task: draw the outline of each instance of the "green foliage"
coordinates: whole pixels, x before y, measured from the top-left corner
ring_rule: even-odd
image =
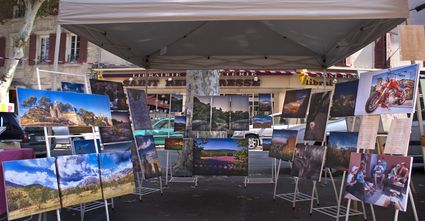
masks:
[[[210,118],[210,111],[211,107],[209,103],[207,104],[202,103],[197,97],[194,97],[193,114],[193,119],[207,121],[205,122],[209,122]]]
[[[34,96],[30,96],[28,99],[23,102],[22,106],[27,107],[31,107],[35,105],[37,101],[37,98]]]
[[[7,195],[8,193],[8,202],[9,210],[15,210],[31,206],[35,204],[40,208],[44,205],[43,204],[52,199],[56,199],[59,197],[58,190],[51,189],[40,185],[34,185],[20,188],[15,188],[8,190]]]
[[[38,107],[43,109],[45,110],[49,110],[52,105],[52,103],[50,99],[51,98],[45,97],[44,96],[39,99],[41,100],[38,100]]]
[[[32,0],[32,2],[39,1],[43,1],[43,3],[37,13],[37,16],[42,17],[48,16],[51,15],[56,15],[58,14],[59,4],[59,0]],[[20,0],[2,0],[0,6],[0,22],[3,22],[13,18],[13,13],[14,7],[18,7]],[[21,0],[21,1],[24,5],[23,0]]]

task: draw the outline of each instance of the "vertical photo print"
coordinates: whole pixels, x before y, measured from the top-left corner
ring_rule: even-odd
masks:
[[[273,130],[271,142],[271,146],[269,154],[269,156],[278,159],[288,161],[292,161],[297,141],[297,137],[298,131],[296,130]]]
[[[359,80],[354,80],[352,81],[351,81],[340,83],[335,84],[334,94],[333,95],[332,104],[330,114],[331,117],[341,117],[354,116],[356,103],[357,94],[359,82]]]
[[[263,138],[262,141],[262,151],[270,151],[272,146],[272,139],[268,138]]]
[[[171,94],[171,108],[170,112],[172,113],[181,112],[183,111],[183,95],[179,94]]]
[[[345,198],[360,201],[374,205],[387,207],[402,211],[406,211],[408,199],[408,191],[410,191],[410,182],[412,166],[412,157],[394,156],[373,154],[351,153],[349,169],[350,170],[346,180],[346,184]]]
[[[127,92],[132,121],[135,130],[149,130],[152,128],[149,113],[149,107],[147,102],[147,98],[144,90],[133,89],[127,88]]]
[[[328,117],[330,102],[332,91],[317,93],[313,94],[311,99],[309,112],[307,118],[306,127],[304,136],[304,140],[309,140],[318,142],[322,142],[324,139]]]
[[[193,107],[192,126],[192,130],[195,131],[208,131],[210,130],[211,106],[212,98],[209,96],[195,96],[194,98]]]
[[[103,81],[105,80],[90,79],[91,93],[96,94],[106,95],[109,97],[111,110],[128,110],[127,100],[122,83],[121,82]]]
[[[253,128],[271,128],[273,123],[273,120],[271,116],[254,116],[252,122],[253,120]]]
[[[229,130],[230,110],[231,112],[230,100],[230,96],[213,96],[212,99],[212,109],[211,130],[214,131],[225,131]]]
[[[183,143],[184,141],[183,145],[182,150],[178,151],[178,155],[177,159],[172,168],[172,175],[175,177],[191,177],[193,174],[193,139],[191,138],[184,138]]]
[[[103,143],[107,143],[118,142],[133,140],[133,134],[129,117],[129,113],[127,112],[112,112],[112,120],[113,126],[111,127],[100,127],[100,135]]]
[[[160,163],[157,151],[155,145],[154,137],[151,135],[139,135],[135,136],[136,140],[137,150],[140,161],[141,168],[143,172],[145,179],[147,179],[161,176],[161,170]]]
[[[99,154],[99,160],[103,198],[108,199],[133,193],[135,189],[134,177],[132,159],[130,151],[125,151],[121,152],[117,152],[103,153]]]
[[[56,171],[55,158],[42,158],[38,159],[34,159],[11,161],[3,162],[3,170],[5,194],[9,220],[13,220],[58,209],[61,207]]]
[[[349,162],[350,160],[350,156],[352,152],[356,152],[357,148],[358,132],[330,132],[328,140],[326,153],[325,168],[330,168],[334,169],[338,171],[348,171]]]
[[[64,92],[70,92],[81,93],[85,93],[85,85],[83,84],[77,83],[65,82],[61,82],[61,90]]]
[[[258,97],[259,97],[258,106],[258,111],[263,112],[271,112],[272,110],[272,98],[271,94],[259,94]]]
[[[174,132],[184,132],[186,129],[186,120],[187,120],[186,116],[175,116],[174,121]]]
[[[323,146],[308,145],[302,144],[297,144],[294,155],[293,165],[291,171],[291,175],[297,177],[316,181],[320,182],[321,176],[325,155],[326,148]]]
[[[166,150],[182,150],[184,145],[184,141],[183,138],[170,137],[166,137],[165,139],[165,143],[164,148]]]
[[[67,207],[102,199],[102,195],[98,159],[98,154],[84,154],[82,155],[77,155],[61,156],[57,157],[57,161],[59,184],[61,195],[62,207]]]
[[[284,118],[305,118],[307,111],[310,99],[311,89],[303,89],[301,90],[292,90],[286,91],[286,93],[282,112],[282,116],[281,123],[283,119]]]
[[[245,139],[217,138],[194,138],[193,171],[194,175],[214,175],[237,176],[248,176],[248,141]]]
[[[248,96],[238,95],[232,95],[230,96],[231,100],[231,113],[230,115],[231,119],[230,126],[230,130],[241,130],[239,131],[249,130],[249,120],[250,116],[249,111],[250,106],[249,105],[249,98]]]

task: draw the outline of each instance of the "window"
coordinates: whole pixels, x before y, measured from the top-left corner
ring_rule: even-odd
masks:
[[[74,62],[78,62],[79,57],[80,53],[80,37],[75,35],[71,35],[70,43],[71,43],[70,47],[70,51],[69,58],[68,57],[69,62],[74,63]]]
[[[49,58],[49,36],[40,36],[40,52],[39,57],[38,59],[39,63],[47,63],[47,62]]]
[[[17,4],[13,6],[13,17],[16,18],[21,18],[25,16],[25,5],[23,1],[21,0],[19,0],[15,3]]]

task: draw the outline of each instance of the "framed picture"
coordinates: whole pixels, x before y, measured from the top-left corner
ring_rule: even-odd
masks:
[[[131,123],[129,117],[129,113],[127,112],[112,112],[112,120],[113,126],[111,127],[100,127],[100,135],[103,143],[112,143],[116,142],[129,141],[133,140],[133,131],[131,127]]]
[[[138,154],[140,161],[141,168],[143,172],[145,178],[147,179],[155,177],[160,177],[161,175],[161,170],[160,163],[157,151],[155,146],[155,142],[153,136],[151,135],[137,135],[136,137],[135,135],[136,141]]]
[[[149,112],[150,114],[149,107],[147,101],[146,95],[144,90],[133,89],[127,88],[127,92],[129,104],[130,111],[133,125],[135,130],[148,130],[152,129],[151,121],[150,119]]]
[[[286,91],[284,103],[282,112],[281,121],[282,122],[283,122],[283,118],[305,118],[307,111],[310,99],[311,89],[303,89],[301,90],[292,90]]]
[[[321,176],[324,160],[326,148],[323,146],[308,145],[302,144],[297,144],[295,150],[294,156],[293,165],[291,169],[291,175],[297,177],[316,181],[320,182]]]
[[[214,131],[225,131],[229,130],[229,123],[231,110],[230,97],[228,96],[214,96],[212,97],[212,101],[211,130]]]
[[[250,117],[249,112],[249,98],[248,96],[236,95],[232,95],[230,96],[231,100],[231,116],[230,129],[233,130],[249,130],[249,121]]]
[[[184,138],[183,141],[182,149],[178,151],[178,157],[175,163],[173,164],[172,169],[172,173],[174,177],[189,177],[193,176],[193,139],[191,138]]]
[[[211,111],[212,99],[210,96],[195,96],[194,98],[193,107],[192,126],[192,130],[195,131],[208,131],[211,129],[210,125],[211,119],[210,115]]]
[[[270,149],[269,156],[278,159],[288,161],[292,161],[297,140],[297,136],[298,132],[297,130],[273,130],[271,142],[271,147]]]
[[[352,81],[351,81],[340,83],[335,84],[334,95],[333,93],[332,104],[330,114],[331,117],[341,117],[354,116],[356,103],[357,94],[359,82],[359,80],[354,80]]]
[[[105,80],[90,79],[91,93],[96,94],[106,95],[109,97],[110,105],[111,110],[128,110],[127,100],[122,83],[121,82],[103,81]]]
[[[272,110],[272,99],[271,94],[259,94],[259,101],[258,106],[259,104],[258,111],[263,112],[271,112]]]
[[[357,148],[358,134],[357,132],[330,132],[327,145],[326,157],[325,164],[325,168],[330,168],[335,169],[338,171],[348,171],[349,162],[351,153],[356,152]]]
[[[331,91],[327,92],[313,94],[311,98],[309,113],[308,113],[305,132],[304,136],[304,140],[310,140],[314,141],[319,142],[323,141],[324,139],[328,117],[330,102],[331,95]]]

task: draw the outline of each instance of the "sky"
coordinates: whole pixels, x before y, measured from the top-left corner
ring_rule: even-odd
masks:
[[[197,99],[202,103],[207,104],[211,103],[211,97],[209,96],[196,96]]]
[[[388,74],[391,78],[395,78],[396,80],[407,79],[415,80],[418,73],[417,72],[416,64],[415,65],[405,67],[401,68],[395,68],[377,75],[373,75],[372,79],[372,83],[373,85],[376,84],[378,78],[382,78],[385,80],[388,76]],[[370,74],[373,74],[375,72],[370,72]]]
[[[183,100],[183,95],[179,94],[172,94],[172,97],[177,100]]]
[[[18,88],[17,93],[19,105],[19,115],[22,116],[26,112],[28,108],[20,105],[31,96],[36,96],[38,101],[43,95],[49,97],[52,102],[60,102],[67,103],[71,104],[78,109],[83,108],[87,110],[95,113],[96,116],[101,115],[106,116],[111,120],[111,113],[109,103],[109,98],[104,95],[81,94],[70,92],[50,91],[42,90],[38,90],[22,88]]]
[[[226,96],[213,96],[213,103],[212,107],[217,107],[215,108],[219,109],[221,108],[224,112],[230,111],[230,97]]]
[[[237,143],[238,143],[239,140],[237,139],[225,138],[206,138],[208,139],[208,143],[207,144],[203,144],[204,150],[222,150],[224,149],[237,151],[245,149],[247,149],[247,147],[238,147]],[[202,139],[198,138],[194,140],[200,140]]]
[[[240,111],[249,111],[249,98],[248,96],[234,95],[232,96],[231,97],[231,109],[233,112]]]
[[[259,94],[259,102],[262,103],[269,103],[271,106],[271,94]]]
[[[129,151],[122,151],[120,152],[115,152],[103,153],[99,154],[99,159],[102,177],[111,175],[116,172],[121,171],[125,169],[132,169],[133,165],[131,159],[131,152]]]
[[[5,180],[16,184],[25,186],[29,185],[36,184],[42,185],[54,189],[58,189],[55,165],[55,158],[41,158],[39,159],[22,160],[14,161],[4,162],[4,176]]]
[[[287,141],[290,137],[295,136],[296,138],[298,131],[296,130],[273,130],[272,139],[274,143],[287,143]]]
[[[61,156],[57,157],[57,162],[59,175],[59,179],[61,188],[65,188],[74,187],[78,185],[81,181],[88,177],[94,177],[99,178],[99,170],[97,154],[85,154],[83,155],[77,155]]]
[[[287,91],[285,97],[285,104],[296,101],[302,98],[311,93],[311,90],[309,89],[303,89],[301,90],[297,90]],[[290,98],[292,99],[289,99]]]
[[[257,116],[253,117],[253,123],[272,123],[272,117],[270,116]]]
[[[358,133],[356,132],[330,132],[328,144],[328,147],[336,146],[342,148],[348,148],[352,147],[353,148],[357,148]]]

